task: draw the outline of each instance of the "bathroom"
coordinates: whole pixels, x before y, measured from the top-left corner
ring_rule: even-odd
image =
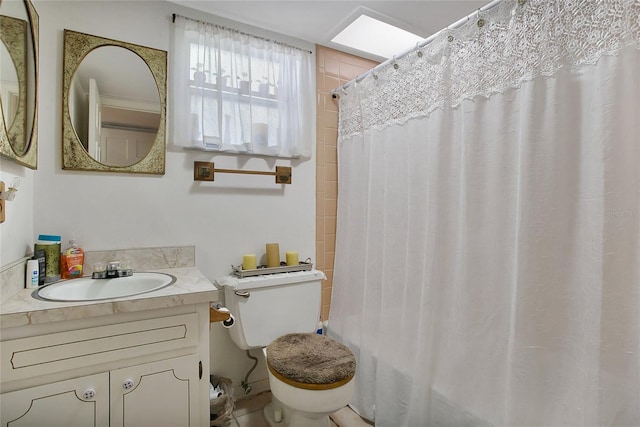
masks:
[[[193,160],[213,161],[214,157],[205,153],[192,153],[168,144],[165,176],[62,170],[60,141],[62,118],[61,112],[63,29],[98,35],[166,50],[170,47],[171,13],[195,14],[190,10],[169,2],[126,2],[114,7],[108,2],[45,2],[33,2],[40,19],[39,127],[38,168],[34,171],[2,158],[1,179],[9,184],[16,175],[21,179],[17,197],[7,204],[7,219],[0,229],[2,246],[1,265],[7,265],[24,257],[39,233],[63,235],[64,243],[74,234],[85,250],[195,246],[198,269],[210,280],[229,274],[231,265],[239,264],[243,253],[260,251],[265,242],[276,241],[282,247],[296,250],[304,257],[315,258],[315,212],[307,207],[315,205],[315,164],[311,161],[278,160],[278,164],[294,164],[294,183],[285,189],[262,176],[218,175],[214,184],[193,182]],[[211,356],[219,367],[214,372],[232,378],[237,386],[252,362],[229,340],[227,331],[214,324],[211,333]],[[234,156],[216,156],[216,167],[264,170],[273,168],[274,160],[260,158],[238,158]],[[254,373],[253,378],[266,380],[265,370]]]
[[[63,170],[61,149],[63,40],[62,33],[64,28],[169,51],[173,14],[200,17],[203,13],[173,3],[138,1],[117,3],[95,1],[69,2],[33,1],[39,17],[38,158],[36,171],[4,158],[0,158],[0,180],[9,184],[18,176],[20,183],[15,199],[6,203],[6,220],[0,228],[0,265],[4,269],[24,260],[39,234],[62,234],[63,247],[72,234],[86,251],[135,248],[194,247],[197,269],[211,281],[230,273],[232,265],[239,265],[244,252],[264,253],[264,242],[278,242],[282,250],[297,250],[302,260],[310,257],[316,267],[330,274],[324,253],[316,254],[316,156],[309,159],[274,159],[262,157],[211,155],[207,153],[187,151],[168,142],[165,175],[129,174]],[[229,338],[228,332],[218,324],[211,324],[210,343],[211,373],[232,378],[235,396],[245,396],[240,384],[253,363]],[[215,182],[193,182],[193,161],[214,161],[217,168],[253,170],[271,170],[276,165],[293,166],[293,184],[284,187],[263,176],[217,174]],[[262,362],[249,378],[253,396],[269,389],[266,368]],[[211,15],[211,20],[268,37],[272,33]],[[4,279],[0,290],[3,302],[23,284]],[[323,119],[337,123],[337,104],[329,99],[333,106],[329,112],[322,111]],[[376,62],[357,59],[363,63],[351,70],[352,76],[362,73]],[[292,40],[302,47],[315,52],[314,44],[283,36],[284,41]],[[335,178],[327,184],[331,191],[335,209],[336,185]],[[328,301],[324,313],[328,315]]]
[[[335,214],[337,195],[335,142],[338,122],[337,102],[331,99],[330,88],[318,85],[316,136],[317,152],[311,159],[276,159],[227,156],[188,151],[167,142],[165,175],[125,174],[63,170],[61,145],[62,123],[62,31],[66,29],[103,36],[169,51],[169,65],[171,61],[171,14],[177,13],[202,19],[215,17],[173,3],[140,1],[120,2],[78,1],[66,2],[35,0],[33,4],[39,16],[38,157],[37,170],[28,169],[4,158],[0,159],[0,180],[9,183],[17,176],[21,180],[16,199],[6,202],[6,220],[0,227],[0,270],[22,260],[31,249],[37,234],[61,234],[65,240],[74,235],[86,250],[195,246],[196,267],[210,281],[229,274],[231,265],[238,265],[243,252],[262,253],[265,242],[278,242],[282,250],[297,250],[302,258],[310,258],[330,279],[334,266]],[[210,332],[210,372],[232,378],[236,397],[243,394],[240,383],[253,363],[231,340],[226,330],[214,323]],[[194,182],[193,161],[215,161],[216,167],[253,170],[272,170],[276,165],[293,167],[293,184],[283,187],[262,176],[216,174],[216,182]],[[337,86],[371,68],[375,62],[330,51],[314,58],[316,69],[332,66],[341,61],[347,74],[324,78]],[[261,364],[251,375],[252,395],[268,389],[267,369]],[[638,205],[612,211],[620,219],[638,219]],[[268,37],[269,32],[219,18],[225,24]],[[15,284],[3,281],[0,287],[0,299],[5,300],[16,290]],[[326,286],[323,297],[322,317],[327,319],[331,289]],[[284,35],[285,40],[317,53],[318,47]],[[442,28],[473,10],[466,10],[440,22]]]

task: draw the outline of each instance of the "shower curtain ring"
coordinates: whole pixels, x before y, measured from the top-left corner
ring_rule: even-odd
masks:
[[[399,69],[399,65],[396,63],[396,59],[395,54],[392,58],[392,61],[394,70],[398,70]]]
[[[485,19],[481,17],[481,9],[478,9],[477,14],[477,25],[480,29],[481,28],[485,25]]]
[[[421,43],[419,40],[417,43],[416,41],[416,45],[415,49],[417,50],[417,56],[421,58],[423,55],[422,51],[419,49],[421,49],[420,44]]]

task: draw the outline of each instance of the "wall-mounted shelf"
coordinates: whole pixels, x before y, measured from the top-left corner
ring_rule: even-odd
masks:
[[[222,173],[241,174],[264,175],[275,176],[275,184],[291,184],[292,180],[292,171],[291,167],[277,166],[274,172],[264,171],[241,170],[229,169],[216,169],[213,162],[206,162],[194,161],[194,181],[214,181],[214,176],[215,172]]]

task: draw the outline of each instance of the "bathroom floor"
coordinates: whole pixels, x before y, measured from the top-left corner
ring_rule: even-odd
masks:
[[[243,399],[236,402],[236,407],[233,414],[234,418],[229,425],[229,427],[269,427],[264,419],[262,411],[264,407],[271,401],[271,396],[270,392],[265,392],[257,395],[250,399]],[[332,427],[370,427],[370,425],[360,418],[357,414],[347,407],[345,407],[331,416],[332,422]]]

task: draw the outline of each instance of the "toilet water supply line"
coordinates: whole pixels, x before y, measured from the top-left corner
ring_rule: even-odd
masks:
[[[252,390],[252,389],[248,382],[249,377],[256,367],[258,363],[258,358],[252,356],[249,350],[246,350],[247,357],[253,360],[253,364],[245,376],[243,382],[242,380],[241,385],[244,391],[245,395],[249,394]],[[215,302],[210,304],[211,307],[221,312],[225,312],[231,314],[228,320],[222,322],[224,327],[228,329],[235,325],[235,317],[230,313],[228,309],[218,302]]]
[[[258,358],[252,356],[249,350],[246,350],[247,357],[253,360],[253,364],[245,376],[243,381],[241,383],[241,387],[243,388],[245,395],[249,394],[252,390],[252,389],[248,382],[249,377],[256,367],[258,363]],[[227,328],[231,328],[235,324],[235,320],[234,316],[230,313],[228,309],[218,302],[215,302],[210,304],[211,307],[221,312],[225,312],[230,314],[230,318],[226,321],[223,321],[223,327]]]
[[[246,354],[248,358],[252,359],[254,361],[253,365],[249,370],[245,376],[244,379],[241,383],[242,388],[243,388],[245,395],[249,394],[250,393],[252,389],[248,382],[249,377],[251,374],[255,369],[258,363],[258,358],[251,355],[250,351],[246,349]]]

